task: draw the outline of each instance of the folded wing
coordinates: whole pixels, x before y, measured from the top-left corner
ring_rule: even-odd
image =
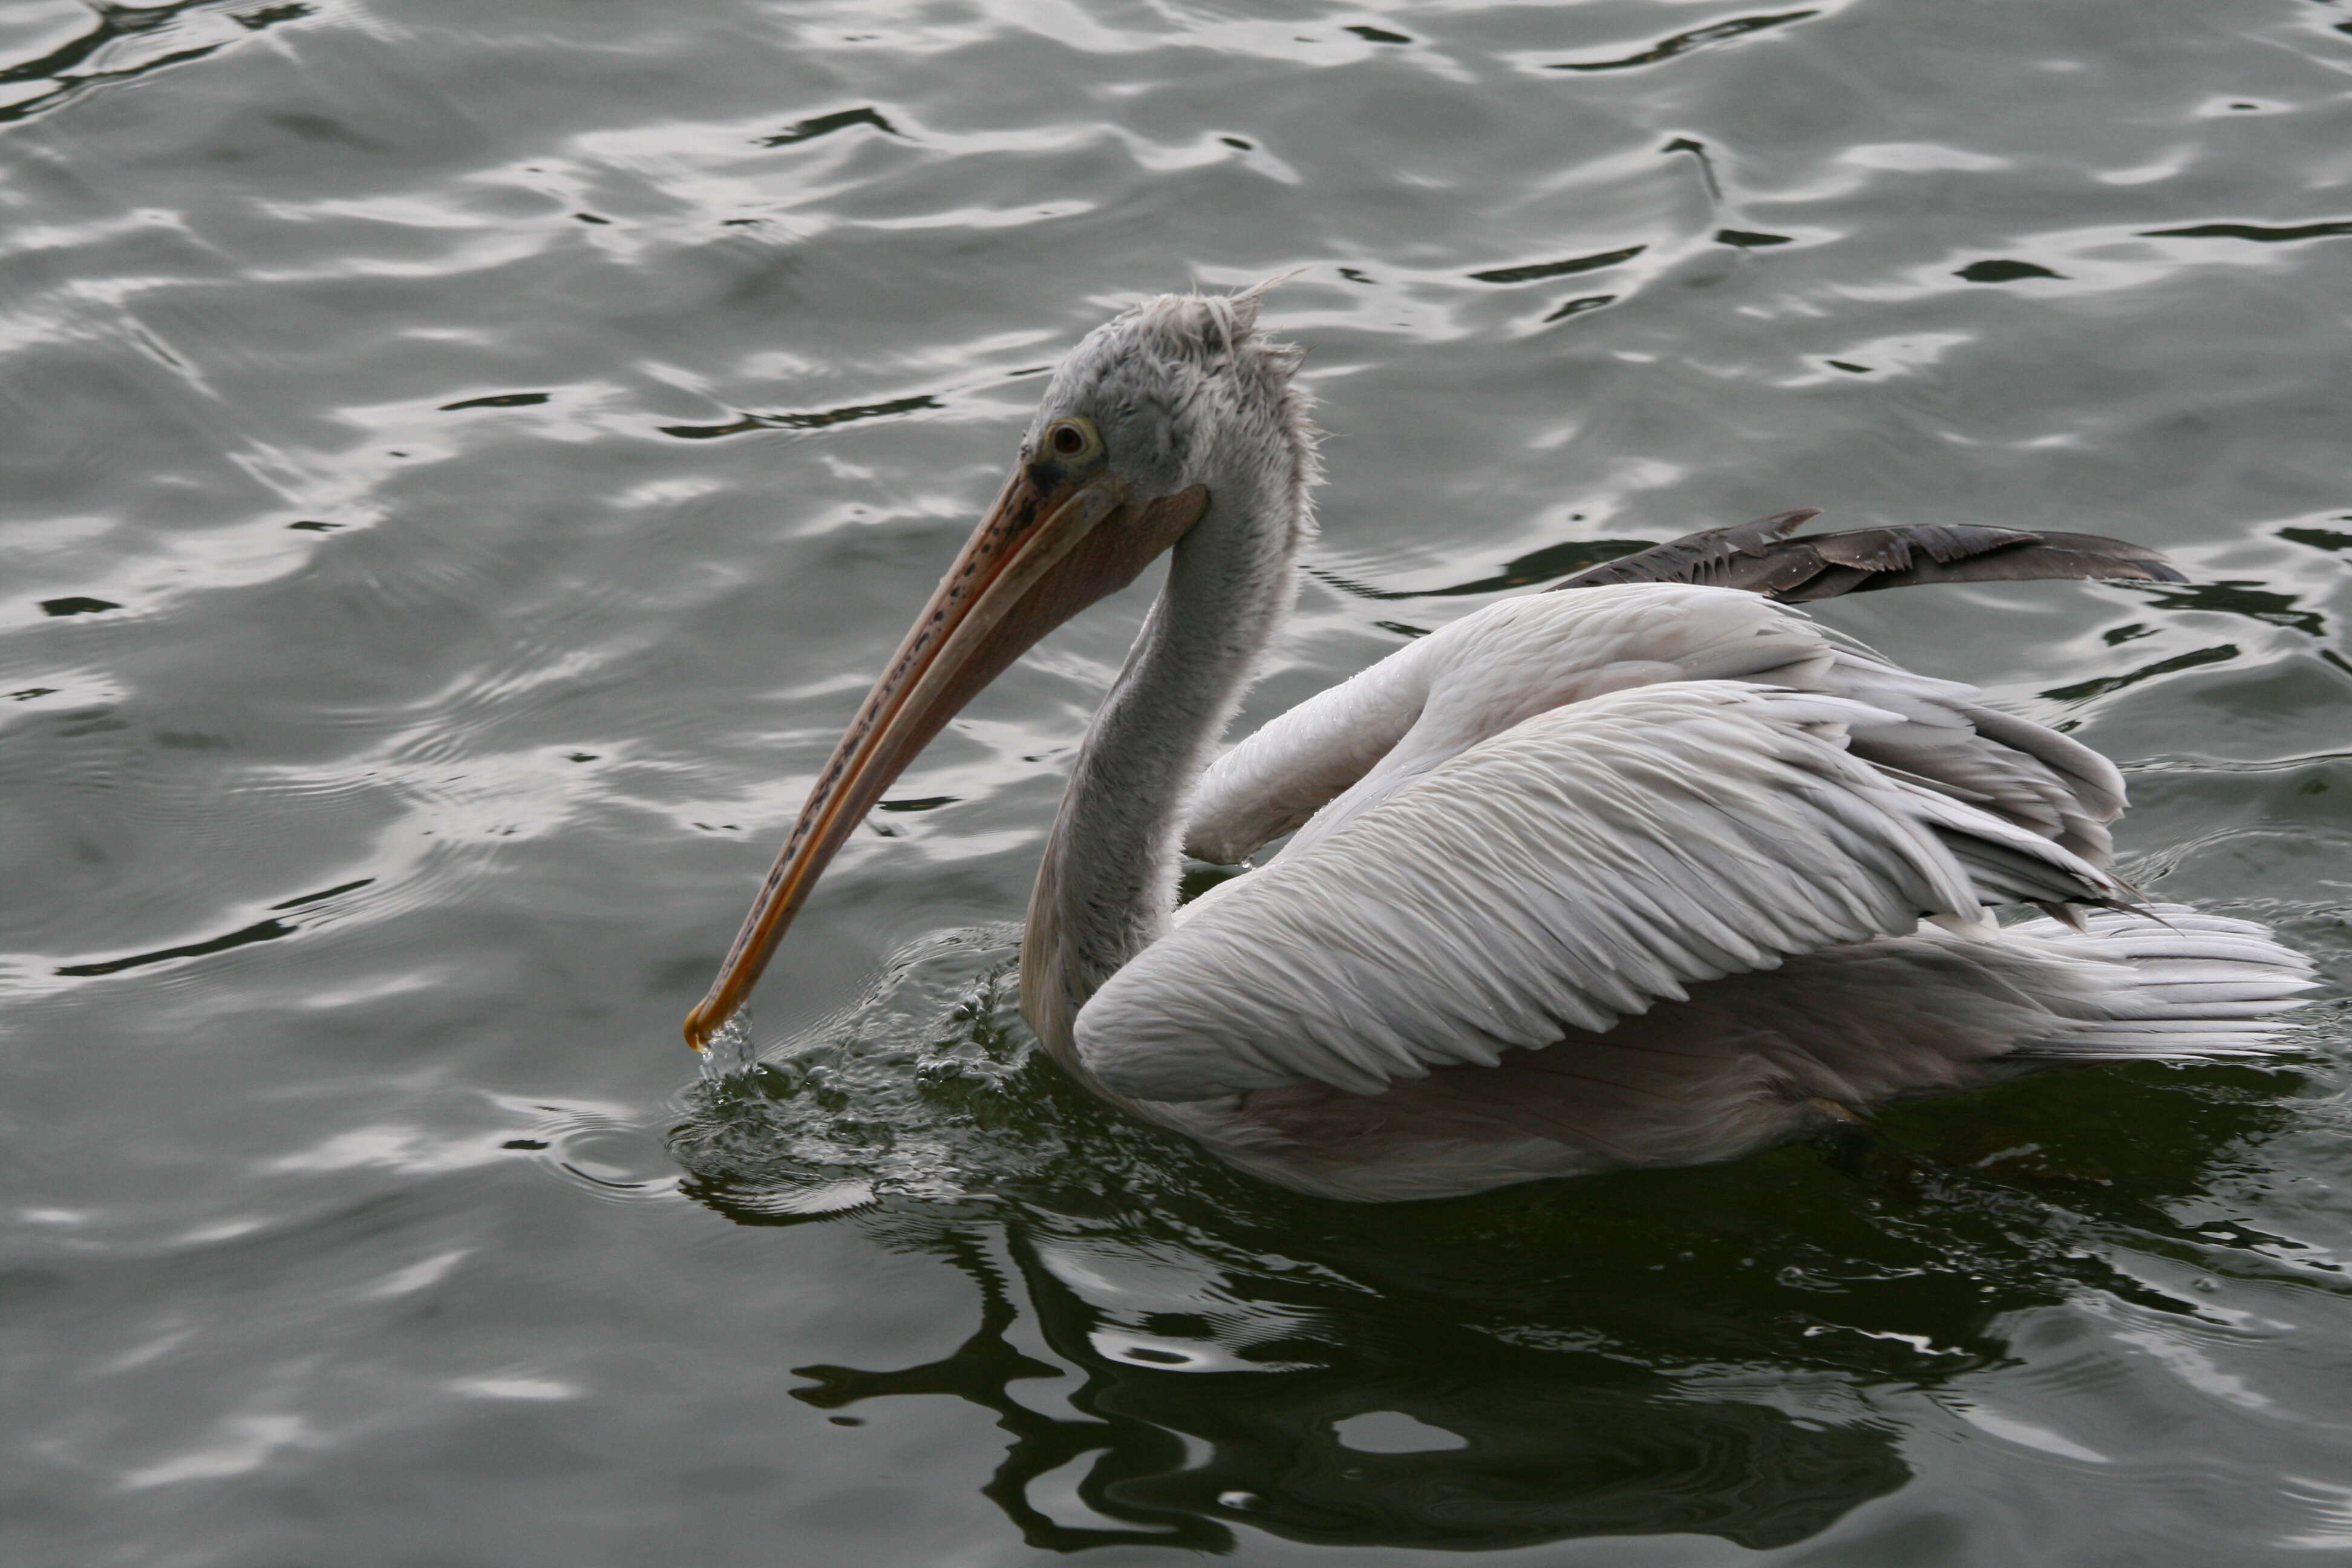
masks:
[[[2120,904],[2126,892],[2085,858],[1944,787],[1864,760],[1852,740],[1905,726],[1900,713],[1841,697],[1715,679],[1635,687],[1545,710],[1407,778],[1327,832],[1297,842],[1268,868],[1228,885],[1108,982],[1077,1017],[1080,1059],[1116,1091],[1143,1100],[1190,1100],[1309,1079],[1363,1093],[1446,1064],[1494,1062],[1506,1048],[1551,1046],[1570,1027],[1598,1031],[1709,978],[1775,966],[1787,955],[1915,929],[1921,916],[1977,917],[1983,906],[2011,902]]]

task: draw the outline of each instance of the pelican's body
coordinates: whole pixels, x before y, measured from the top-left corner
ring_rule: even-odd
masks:
[[[1646,581],[1505,601],[1465,617],[1280,718],[1212,765],[1217,740],[1286,610],[1318,469],[1292,357],[1255,332],[1255,298],[1155,300],[1093,333],[1057,374],[1011,483],[845,738],[689,1036],[699,1040],[732,1013],[835,845],[948,715],[1045,630],[1169,551],[1170,580],[1082,748],[1034,891],[1023,958],[1023,1009],[1048,1053],[1093,1090],[1276,1183],[1364,1201],[1436,1196],[1613,1165],[1712,1161],[1908,1090],[1960,1085],[2021,1056],[2183,1056],[2261,1050],[2309,967],[2254,926],[2174,908],[2145,912],[2105,870],[2123,783],[2108,762],[2054,731],[1982,707],[1972,689],[1911,674],[1755,592]],[[1274,862],[1176,908],[1180,850],[1234,863],[1290,834]],[[1996,926],[1990,909],[2036,902],[2063,917]]]

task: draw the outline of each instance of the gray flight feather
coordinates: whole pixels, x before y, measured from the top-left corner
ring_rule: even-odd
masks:
[[[1795,538],[1786,536],[1819,514],[1818,509],[1799,509],[1737,525],[1700,531],[1587,569],[1554,585],[1555,590],[1643,582],[1682,582],[1748,590],[1788,604],[1808,602],[1858,592],[1929,584],[2063,579],[2134,580],[2179,584],[2187,579],[2163,554],[2147,547],[2099,535],[1971,524],[1902,524]]]

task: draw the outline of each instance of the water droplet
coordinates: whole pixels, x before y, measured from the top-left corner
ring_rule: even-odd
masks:
[[[708,1042],[701,1059],[702,1075],[707,1080],[719,1081],[754,1070],[760,1063],[750,1026],[750,1014],[746,1011],[736,1015],[717,1031]]]

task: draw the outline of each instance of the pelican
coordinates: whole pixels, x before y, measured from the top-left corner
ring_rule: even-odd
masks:
[[[2268,1051],[2311,966],[2253,923],[2143,902],[2108,869],[2124,781],[2110,761],[2043,725],[1985,706],[1974,688],[1912,673],[1783,602],[1910,583],[2060,576],[2181,580],[2158,554],[2100,537],[1938,525],[1788,538],[1808,511],[1693,536],[1465,616],[1285,714],[1213,762],[1222,734],[1288,611],[1320,468],[1297,354],[1258,329],[1260,290],[1152,298],[1090,332],[1055,372],[1008,480],[856,714],[686,1033],[698,1050],[736,1014],[829,859],[900,773],[954,714],[1042,636],[1168,555],[1167,581],[1080,748],[1033,889],[1021,958],[1021,1010],[1051,1058],[1093,1092],[1273,1183],[1332,1198],[1392,1202],[1611,1168],[1717,1162],[1908,1092],[1967,1086],[2029,1058],[2214,1058]],[[1180,854],[1235,865],[1288,834],[1278,857],[1179,908]],[[1998,924],[1993,910],[2029,904],[2046,914]]]

